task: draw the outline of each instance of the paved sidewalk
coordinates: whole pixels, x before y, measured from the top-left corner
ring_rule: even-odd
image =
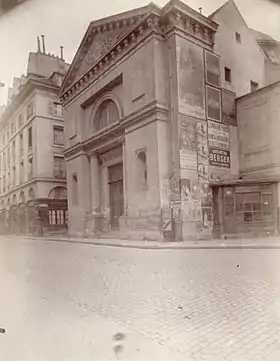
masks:
[[[224,240],[215,239],[209,240],[188,241],[180,242],[161,242],[137,240],[129,240],[105,238],[98,238],[94,239],[88,238],[73,238],[63,236],[65,237],[23,237],[30,239],[48,241],[52,241],[87,244],[119,247],[145,249],[215,249],[226,248],[230,249],[241,248],[255,249],[262,248],[271,248],[280,249],[280,236],[269,237],[251,238],[230,239]]]

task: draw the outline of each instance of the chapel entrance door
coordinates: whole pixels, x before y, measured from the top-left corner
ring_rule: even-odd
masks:
[[[109,193],[110,215],[110,222],[112,230],[119,230],[119,218],[123,215],[124,211],[124,202],[123,179],[123,163],[119,163],[112,166],[108,167],[108,177]]]

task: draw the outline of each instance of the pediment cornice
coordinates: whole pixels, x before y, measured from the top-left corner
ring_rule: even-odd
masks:
[[[216,23],[193,10],[181,2],[173,1],[161,10],[155,6],[152,6],[148,14],[135,16],[125,19],[119,19],[115,17],[103,24],[98,21],[94,26],[90,27],[84,40],[83,46],[75,63],[75,58],[71,74],[65,78],[66,81],[62,88],[60,95],[63,105],[67,104],[80,93],[90,85],[142,41],[148,36],[153,33],[164,38],[173,31],[180,30],[189,36],[199,41],[207,47],[211,49],[213,46],[215,32],[218,26]],[[80,64],[78,58],[83,59],[97,34],[116,31],[121,29],[125,30],[121,36],[113,41],[104,42],[101,56],[96,59],[93,57],[88,69],[76,78]]]

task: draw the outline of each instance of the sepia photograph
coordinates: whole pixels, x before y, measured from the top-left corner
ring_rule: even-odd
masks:
[[[0,361],[280,361],[280,0],[122,0],[98,2],[91,0],[0,0]]]

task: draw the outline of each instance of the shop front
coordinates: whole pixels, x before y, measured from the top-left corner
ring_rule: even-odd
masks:
[[[213,198],[213,233],[216,238],[222,238],[253,237],[274,235],[278,233],[278,182],[254,182],[236,181],[236,182],[220,184],[212,184]]]

